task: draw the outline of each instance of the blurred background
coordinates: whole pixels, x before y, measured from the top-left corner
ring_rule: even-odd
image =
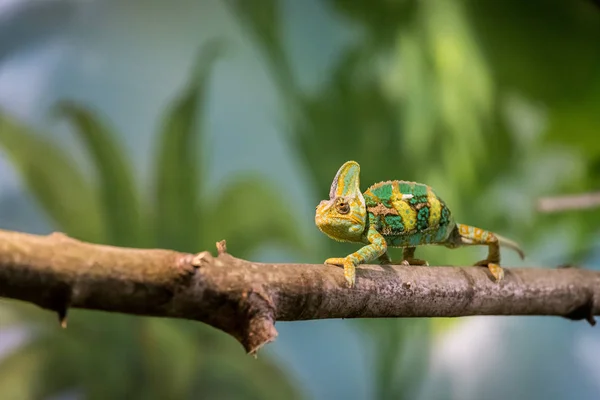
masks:
[[[180,0],[168,2],[157,0],[0,0],[0,228],[43,234],[59,230],[82,240],[126,246],[168,248],[185,251],[215,250],[214,243],[225,238],[232,255],[257,261],[320,263],[327,257],[342,256],[357,248],[329,240],[314,227],[314,206],[325,197],[337,168],[350,158],[360,163],[362,188],[381,180],[402,179],[429,183],[444,198],[459,221],[493,230],[521,243],[528,254],[525,263],[509,252],[503,253],[504,265],[555,267],[569,261],[594,269],[600,260],[599,210],[543,214],[536,210],[537,197],[594,191],[600,184],[600,7],[592,1],[516,0],[493,1],[407,0],[360,2],[337,0]],[[277,323],[279,337],[254,359],[231,337],[199,323],[72,310],[67,330],[60,329],[55,315],[23,303],[0,301],[0,399],[507,399],[600,399],[600,335],[586,323],[551,317],[478,317],[457,319],[371,320],[335,320]],[[419,249],[431,264],[472,264],[484,255],[485,249]]]

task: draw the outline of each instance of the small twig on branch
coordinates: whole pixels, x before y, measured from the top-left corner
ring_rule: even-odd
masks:
[[[595,208],[600,207],[600,192],[593,192],[576,195],[572,195],[555,197],[550,197],[540,198],[538,201],[538,211],[547,213],[586,209]]]
[[[495,283],[486,267],[421,267],[365,265],[357,268],[357,284],[352,290],[345,287],[342,268],[320,264],[266,264],[242,260],[227,254],[224,240],[218,243],[218,256],[214,257],[206,251],[194,255],[167,250],[122,248],[86,243],[58,234],[40,236],[0,230],[0,296],[29,302],[58,313],[61,323],[65,323],[68,308],[78,308],[152,316],[179,318],[201,321],[232,335],[252,354],[276,337],[275,320],[288,321],[333,318],[424,317],[455,317],[475,315],[555,315],[577,320],[584,319],[594,324],[594,315],[600,315],[600,272],[577,269],[508,268],[503,282]]]

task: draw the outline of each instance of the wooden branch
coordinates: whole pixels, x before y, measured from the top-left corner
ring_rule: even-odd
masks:
[[[538,211],[546,213],[560,212],[572,210],[580,210],[600,207],[600,192],[592,192],[590,193],[586,193],[575,195],[571,195],[555,197],[550,197],[540,198],[538,201]]]
[[[58,233],[41,236],[0,230],[0,296],[29,302],[58,313],[60,321],[66,326],[67,310],[72,307],[140,315],[180,318],[202,321],[234,336],[251,354],[277,336],[275,320],[288,321],[331,318],[421,317],[454,317],[474,315],[552,315],[595,322],[593,316],[600,314],[600,272],[577,269],[507,269],[504,281],[495,284],[486,267],[419,267],[366,265],[357,268],[357,286],[352,289],[345,288],[342,268],[317,264],[269,264],[246,261],[227,254],[224,242],[218,243],[218,256],[214,257],[207,251],[195,255],[166,250],[122,248],[85,243]]]

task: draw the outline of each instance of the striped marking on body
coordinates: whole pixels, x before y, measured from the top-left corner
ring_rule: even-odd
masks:
[[[417,211],[407,203],[406,199],[406,195],[410,195],[413,190],[409,191],[406,183],[393,182],[392,186],[391,203],[401,217],[403,221],[404,229],[406,231],[410,231],[416,228],[417,222]],[[404,188],[408,190],[403,193],[399,185],[405,185]]]
[[[440,221],[441,217],[441,212],[442,206],[440,201],[430,187],[427,191],[429,206],[430,204],[429,221],[429,227],[435,227],[439,226]]]

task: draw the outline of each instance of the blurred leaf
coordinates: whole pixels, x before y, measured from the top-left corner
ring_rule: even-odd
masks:
[[[596,5],[591,1],[533,0],[526,3],[516,0],[494,1],[477,1],[472,0],[463,2],[468,8],[472,25],[475,29],[474,35],[481,44],[491,65],[496,79],[503,87],[514,88],[532,100],[541,100],[548,104],[553,103],[567,104],[578,100],[588,89],[589,80],[597,76],[600,47],[597,42],[600,35],[600,14]]]
[[[101,209],[96,192],[80,171],[78,167],[68,154],[49,141],[33,133],[22,125],[0,114],[0,144],[19,172],[36,199],[57,225],[57,228],[76,238],[92,242],[103,243],[105,238]]]
[[[417,164],[421,169],[426,164],[427,155],[436,150],[436,119],[439,106],[435,100],[435,86],[434,77],[430,67],[430,61],[427,55],[427,48],[423,44],[418,34],[414,32],[405,32],[398,38],[398,42],[392,56],[392,66],[383,78],[387,95],[402,104],[402,131],[400,148],[390,150],[400,152],[410,163]]]
[[[471,27],[460,2],[449,2],[442,0],[436,0],[423,3],[428,51],[431,55],[433,63],[439,118],[446,133],[448,140],[442,143],[443,156],[446,155],[445,169],[451,172],[453,177],[461,177],[452,182],[456,185],[469,182],[472,187],[478,171],[476,165],[485,161],[485,144],[483,139],[486,127],[490,121],[490,112],[495,98],[494,87],[489,69],[471,32]]]
[[[103,214],[106,221],[108,238],[109,243],[123,246],[140,247],[145,245],[143,238],[145,230],[142,224],[142,210],[137,191],[131,166],[121,147],[116,140],[116,136],[111,129],[89,110],[72,102],[61,102],[57,108],[57,113],[68,119],[76,128],[76,132],[82,139],[95,164],[95,168],[100,180],[100,192],[103,203]]]
[[[144,366],[147,372],[149,383],[147,392],[152,392],[152,397],[159,399],[181,399],[188,398],[192,390],[198,369],[200,359],[204,356],[202,348],[206,342],[200,337],[187,329],[183,329],[179,321],[172,321],[167,319],[151,318],[146,320],[144,325],[141,329],[140,343],[143,348]]]
[[[371,336],[369,340],[375,343],[374,366],[375,370],[374,374],[376,381],[374,385],[377,399],[411,399],[418,398],[417,394],[427,370],[429,356],[428,351],[430,344],[429,335],[430,319],[415,319],[391,318],[389,319],[366,319],[357,321],[358,325]]]
[[[57,38],[68,32],[70,27],[69,23],[76,15],[78,5],[69,0],[55,0],[51,2],[8,2],[3,4],[0,20],[0,63],[6,62],[10,57],[30,51],[35,51],[41,47],[50,43]],[[34,29],[24,29],[30,27]]]
[[[11,328],[18,324],[22,323],[24,319],[19,310],[19,305],[22,305],[22,303],[18,301],[14,301],[3,299],[0,302],[0,329]],[[30,306],[29,308],[34,308]]]
[[[248,29],[253,33],[261,46],[267,51],[266,55],[273,58],[279,62],[285,62],[285,58],[281,42],[280,11],[278,0],[263,0],[260,7],[255,7],[252,3],[242,0],[227,0],[226,2],[239,18],[242,24],[246,24]]]
[[[414,0],[396,0],[392,1],[384,0],[366,2],[347,0],[327,0],[326,2],[335,8],[338,13],[358,24],[362,28],[364,28],[368,36],[369,44],[379,50],[386,50],[386,47],[392,45],[395,39],[395,34],[399,28],[410,24],[415,19],[415,13],[422,2]]]
[[[433,170],[440,167],[431,163],[432,158],[442,161],[446,178],[457,191],[475,187],[480,173],[477,165],[485,161],[486,127],[492,120],[495,92],[489,69],[476,42],[472,37],[470,24],[460,3],[432,0],[421,4],[414,12],[415,22],[399,28],[396,37],[396,45],[391,52],[391,62],[381,75],[382,81],[386,88],[386,94],[400,107],[402,130],[400,148],[390,150],[400,152],[406,162],[418,168],[422,180],[428,179]]]
[[[226,2],[240,22],[251,34],[262,51],[275,83],[279,86],[280,91],[288,107],[286,111],[292,113],[299,111],[295,106],[299,93],[292,69],[282,43],[283,35],[281,24],[282,19],[279,0],[262,0],[259,7],[249,1],[241,0],[229,0]]]
[[[361,47],[346,51],[337,64],[327,84],[316,94],[304,98],[298,103],[303,109],[304,119],[295,125],[296,135],[289,145],[297,150],[312,180],[320,199],[329,192],[329,186],[337,170],[345,161],[353,159],[361,164],[361,182],[362,186],[388,179],[402,172],[404,179],[411,179],[412,166],[405,162],[394,149],[400,148],[400,140],[397,109],[380,83],[379,78],[370,67],[372,61],[364,56],[365,50]]]
[[[29,343],[12,349],[0,359],[0,391],[3,399],[7,399],[32,400],[37,399],[37,392],[40,376],[40,366],[42,359],[42,353],[38,347]]]
[[[398,364],[398,360],[402,344],[408,338],[405,331],[406,326],[410,324],[404,320],[400,321],[378,321],[374,323],[370,320],[363,321],[363,328],[371,333],[372,338],[377,338],[376,354],[377,360],[375,364],[376,388],[377,394],[376,398],[381,399],[393,399],[396,385],[405,383],[405,379],[401,382],[395,382],[397,376]],[[407,398],[401,395],[397,400]]]
[[[598,133],[600,130],[600,119],[597,114],[598,104],[600,101],[600,75],[596,74],[597,75],[588,79],[585,89],[582,88],[577,99],[573,101],[561,104],[552,108],[552,113],[548,122],[549,125],[547,135],[548,140],[563,147],[569,147],[577,149],[583,157],[589,158],[592,164],[600,155],[600,140],[598,140]],[[588,171],[598,178],[600,178],[600,170],[599,168]]]
[[[57,324],[45,325],[40,331],[34,345],[43,350],[41,367],[43,379],[39,388],[42,398],[75,388],[84,393],[87,399],[142,399],[143,387],[147,384],[144,380],[141,349],[139,342],[139,327],[143,322],[143,318],[126,315],[89,311],[71,310],[68,329],[61,329]]]
[[[301,399],[298,385],[291,379],[285,368],[275,362],[271,361],[269,357],[259,355],[257,360],[245,354],[240,354],[240,348],[238,343],[233,346],[233,338],[220,336],[221,340],[217,340],[211,345],[205,347],[200,368],[197,373],[193,388],[191,393],[206,393],[206,398],[217,399],[240,399],[249,400],[254,399],[258,400],[265,399]]]
[[[262,399],[267,398],[297,398],[297,391],[281,368],[266,357],[260,355],[258,360],[245,354],[237,341],[212,327],[191,321],[172,320],[153,318],[147,320],[141,331],[140,344],[143,348],[144,366],[147,372],[144,394],[139,397],[144,400],[150,399],[222,398]]]
[[[209,83],[210,70],[221,50],[221,42],[213,41],[206,45],[199,54],[190,82],[179,97],[171,106],[164,120],[163,128],[159,138],[155,193],[157,203],[155,212],[157,240],[156,245],[176,250],[193,251],[198,244],[201,224],[199,204],[202,195],[199,191],[200,181],[203,177],[201,169],[203,161],[199,148],[199,140],[202,135],[202,110]]]
[[[286,202],[280,192],[276,188],[265,183],[264,178],[249,176],[237,178],[228,184],[213,202],[211,206],[206,208],[206,212],[202,219],[206,237],[210,237],[215,241],[226,239],[228,244],[228,250],[240,257],[247,257],[262,244],[271,243],[282,245],[289,250],[298,251],[306,250],[302,233],[296,221],[297,216],[294,212],[294,205]]]

